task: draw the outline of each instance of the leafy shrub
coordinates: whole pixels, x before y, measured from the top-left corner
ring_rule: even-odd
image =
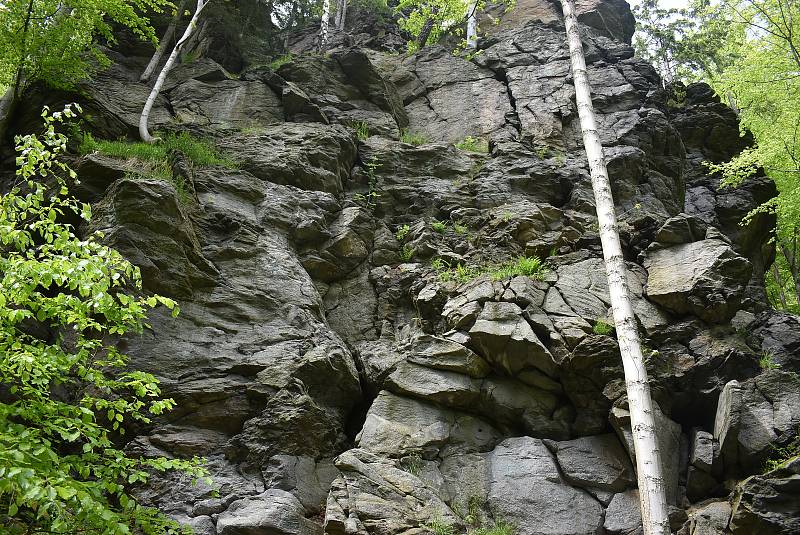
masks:
[[[447,229],[447,222],[434,219],[431,224],[432,229],[436,232],[439,233],[444,233]]]
[[[410,226],[407,224],[403,224],[405,225],[400,226],[396,232],[395,236],[397,240],[397,241],[402,242],[404,241],[410,230]]]
[[[412,133],[406,129],[401,130],[400,141],[404,143],[410,144],[414,146],[419,146],[424,144],[428,142],[427,138],[423,134],[417,133]]]
[[[200,461],[130,456],[119,447],[126,423],[143,424],[174,407],[173,399],[161,399],[159,383],[153,375],[128,368],[129,359],[114,344],[120,335],[142,332],[148,310],[162,304],[178,315],[177,304],[164,296],[144,296],[139,269],[99,241],[101,233],[78,239],[72,225],[61,221],[73,217],[91,219],[91,207],[68,195],[67,180],[76,179],[76,172],[56,158],[66,150],[66,136],[55,132],[56,124],[75,115],[69,105],[61,112],[44,111],[45,133],[16,138],[18,184],[0,198],[0,376],[4,385],[0,408],[0,532],[5,534],[54,533],[162,534],[180,527],[157,510],[139,505],[126,488],[131,484],[146,482],[153,471],[183,471],[195,477],[205,477]]]
[[[602,320],[597,320],[594,325],[592,329],[592,333],[599,335],[609,335],[613,332],[614,328],[613,326],[609,324]]]
[[[479,153],[489,153],[489,144],[487,139],[479,137],[467,136],[464,140],[456,144],[455,147],[461,150]]]
[[[402,262],[409,262],[413,259],[415,252],[414,248],[407,244],[401,249],[400,255]]]

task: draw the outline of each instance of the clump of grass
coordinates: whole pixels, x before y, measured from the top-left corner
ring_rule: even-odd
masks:
[[[357,122],[352,124],[352,126],[356,131],[357,136],[359,140],[365,140],[370,137],[369,127],[366,122],[360,121],[362,122]]]
[[[759,361],[759,365],[762,370],[778,369],[780,365],[774,361],[775,354],[768,350],[762,351]]]
[[[484,274],[488,275],[493,280],[497,281],[518,276],[526,276],[542,281],[547,271],[539,257],[520,257],[516,259],[499,265],[479,266],[468,266],[461,264],[453,266],[448,262],[440,258],[433,259],[431,266],[437,273],[440,280],[444,282],[455,281],[462,283],[468,282]]]
[[[518,276],[527,276],[539,280],[543,280],[546,270],[542,261],[537,256],[529,257],[521,256],[514,260],[507,262],[487,271],[493,280],[501,280]]]
[[[97,151],[102,154],[113,157],[138,160],[144,162],[167,164],[169,152],[174,149],[182,152],[194,165],[205,166],[219,165],[231,168],[236,166],[235,162],[230,159],[219,154],[210,142],[195,138],[183,132],[177,135],[168,133],[160,142],[151,144],[143,142],[134,142],[122,140],[108,140],[96,139],[89,133],[84,134],[79,149],[81,153],[86,154]]]
[[[410,230],[410,226],[408,224],[404,224],[398,228],[395,234],[395,236],[398,242],[403,242],[408,234]]]
[[[400,461],[400,465],[402,469],[411,474],[417,476],[421,473],[423,466],[423,461],[422,457],[418,454],[414,454],[404,457]]]
[[[597,320],[594,325],[592,329],[592,333],[599,335],[609,335],[613,332],[614,328],[613,326],[609,324],[602,320]]]
[[[497,520],[493,526],[489,527],[482,527],[477,529],[472,532],[472,535],[515,535],[515,530],[513,525],[501,520]]]
[[[455,147],[461,150],[479,153],[489,153],[489,144],[487,139],[479,137],[467,136],[464,140],[456,144]]]
[[[456,234],[461,235],[466,235],[468,232],[468,228],[464,225],[457,222],[453,223],[453,229]]]
[[[414,146],[419,146],[428,142],[427,138],[423,134],[410,132],[406,129],[402,129],[400,135],[400,141],[404,143],[410,144]]]
[[[124,178],[131,180],[141,180],[150,178],[154,178],[166,181],[172,184],[175,190],[178,200],[183,204],[188,204],[192,199],[185,182],[181,176],[176,176],[171,173],[168,168],[159,167],[152,169],[144,169],[139,172],[128,172],[124,173]]]
[[[429,524],[425,524],[424,527],[436,535],[454,535],[455,531],[454,526],[445,522],[440,518],[432,520]]]
[[[283,65],[292,61],[293,57],[292,54],[285,54],[278,57],[273,60],[269,63],[270,70],[276,71]]]
[[[434,219],[431,224],[432,229],[436,232],[439,233],[444,233],[447,229],[447,222]]]

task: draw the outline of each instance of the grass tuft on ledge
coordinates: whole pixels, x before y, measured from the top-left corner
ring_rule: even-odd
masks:
[[[177,150],[183,153],[196,166],[212,166],[217,165],[229,168],[236,168],[236,162],[220,154],[209,141],[195,138],[184,132],[179,134],[166,134],[160,142],[152,144],[147,143],[122,140],[110,140],[96,139],[89,133],[84,133],[79,149],[82,154],[87,154],[95,152],[112,157],[150,162],[156,164],[168,164],[168,155],[171,150]]]

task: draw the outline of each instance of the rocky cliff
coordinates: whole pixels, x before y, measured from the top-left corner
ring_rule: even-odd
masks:
[[[633,534],[641,531],[624,382],[616,343],[609,329],[609,301],[588,171],[582,147],[564,35],[556,6],[544,0],[524,0],[479,42],[480,53],[468,61],[437,45],[410,56],[395,52],[402,39],[357,11],[326,53],[311,53],[308,35],[294,36],[294,57],[276,70],[246,63],[255,52],[222,46],[209,26],[200,34],[204,55],[173,70],[152,115],[154,127],[205,136],[236,165],[200,167],[174,153],[171,180],[137,176],[139,163],[90,153],[78,161],[82,196],[95,204],[94,228],[142,269],[147,289],[175,297],[183,307],[180,317],[153,316],[151,331],[124,343],[136,366],[157,374],[179,407],[155,427],[139,430],[128,448],[145,454],[206,457],[216,488],[160,476],[138,494],[205,535],[452,534],[500,525],[518,535]],[[800,460],[765,467],[796,439],[800,422],[800,320],[768,309],[762,280],[774,254],[767,238],[775,221],[765,213],[741,224],[744,214],[776,193],[770,180],[758,177],[737,189],[720,189],[702,162],[726,160],[746,146],[734,115],[704,84],[664,90],[654,69],[633,55],[631,14],[623,1],[586,0],[579,3],[587,60],[628,262],[628,275],[651,376],[673,529],[683,535],[800,533]],[[133,136],[148,88],[136,80],[152,51],[124,41],[111,53],[116,63],[76,94],[33,93],[17,125],[32,124],[40,104],[81,100],[87,127],[99,137]],[[545,269],[528,276],[506,266],[519,256],[545,258]],[[409,132],[425,143],[414,145],[398,140]]]

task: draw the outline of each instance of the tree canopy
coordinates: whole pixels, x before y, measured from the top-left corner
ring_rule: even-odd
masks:
[[[779,219],[775,237],[778,253],[775,265],[767,277],[768,292],[774,306],[800,312],[800,261],[797,257],[797,243],[800,236],[800,9],[794,0],[723,0],[718,3],[696,0],[685,10],[660,9],[654,0],[649,0],[639,7],[639,35],[637,42],[639,54],[654,62],[666,79],[690,81],[700,79],[709,83],[725,102],[733,104],[738,111],[742,132],[751,131],[757,144],[728,162],[709,164],[709,170],[722,174],[722,187],[737,187],[761,168],[775,181],[780,196],[757,210],[775,211]]]

